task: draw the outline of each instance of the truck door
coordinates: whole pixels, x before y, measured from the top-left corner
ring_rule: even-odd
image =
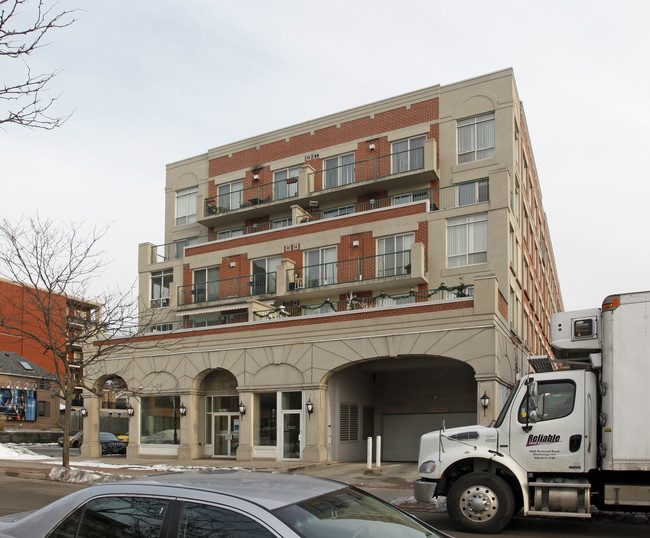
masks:
[[[537,406],[535,418],[524,394],[510,416],[510,447],[512,457],[517,461],[529,472],[581,472],[585,470],[585,450],[589,439],[585,439],[586,394],[582,377],[585,372],[573,372],[565,377],[558,375],[538,377],[537,386]],[[595,451],[595,438],[590,450]],[[526,418],[528,413],[528,425]]]

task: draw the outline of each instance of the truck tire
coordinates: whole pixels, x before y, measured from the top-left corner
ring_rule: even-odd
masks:
[[[514,511],[514,495],[506,482],[498,476],[487,472],[474,472],[462,476],[453,483],[447,495],[447,509],[450,516],[461,528],[473,533],[494,533],[500,531],[510,520]]]

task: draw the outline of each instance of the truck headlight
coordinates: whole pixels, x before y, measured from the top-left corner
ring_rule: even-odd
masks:
[[[418,472],[421,473],[430,473],[434,471],[436,467],[436,462],[434,461],[424,461],[419,467]]]

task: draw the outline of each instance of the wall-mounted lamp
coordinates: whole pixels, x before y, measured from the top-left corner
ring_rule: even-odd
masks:
[[[243,403],[243,401],[240,401],[239,407],[239,411],[242,416],[246,414],[246,407]]]
[[[183,403],[182,402],[179,408],[179,412],[181,417],[182,417],[186,416],[187,410]]]
[[[370,151],[374,151],[375,149],[375,145],[376,144],[373,143],[369,144],[369,149]]]
[[[360,246],[360,242],[358,240],[354,240],[352,243],[353,248],[354,247],[358,247]]]
[[[253,180],[258,181],[259,179],[259,174],[255,173],[253,176]]]
[[[135,416],[134,415],[134,409],[133,407],[129,405],[127,408],[127,413],[129,417]]]
[[[311,415],[313,412],[313,408],[314,408],[313,404],[310,399],[309,399],[307,403],[306,404],[307,413]]]
[[[485,393],[481,396],[480,401],[484,411],[484,417],[489,404],[490,399],[486,392],[486,391],[483,392]]]
[[[229,265],[230,265],[231,269],[232,268],[236,266],[236,262],[232,261],[231,261]]]
[[[319,201],[315,200],[311,200],[309,203],[310,207],[315,208],[319,207]]]
[[[81,408],[80,412],[82,417],[84,418],[88,416],[88,412],[85,408]]]

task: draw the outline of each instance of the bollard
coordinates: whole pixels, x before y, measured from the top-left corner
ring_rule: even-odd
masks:
[[[368,437],[367,440],[367,471],[372,471],[372,437]]]
[[[377,469],[381,469],[381,436],[377,436],[376,445],[376,465]]]

